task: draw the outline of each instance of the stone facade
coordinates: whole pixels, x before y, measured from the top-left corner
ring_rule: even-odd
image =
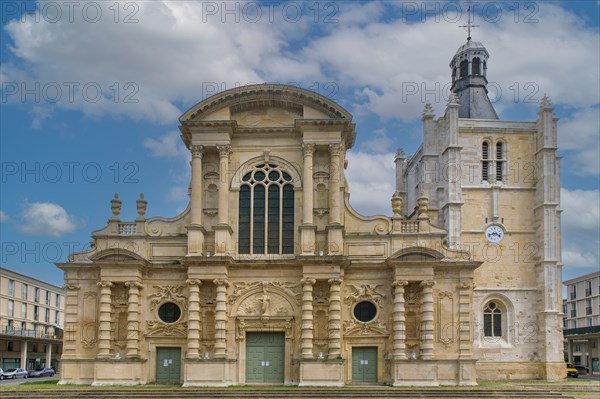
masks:
[[[106,227],[93,233],[94,245],[89,252],[73,254],[68,263],[57,265],[64,270],[67,293],[62,383],[90,383],[101,385],[171,382],[191,386],[220,386],[255,383],[334,386],[363,382],[396,385],[474,385],[477,379],[528,378],[557,379],[565,377],[561,334],[558,158],[556,154],[556,122],[549,100],[544,99],[536,122],[460,119],[458,97],[452,94],[444,116],[436,119],[430,106],[423,112],[423,145],[408,159],[400,150],[396,158],[397,188],[391,199],[392,216],[362,216],[351,208],[345,170],[345,152],[354,146],[355,130],[351,115],[336,103],[315,93],[295,87],[263,84],[224,91],[192,107],[180,118],[182,138],[192,155],[189,208],[175,218],[145,218],[146,200],[138,200],[139,217],[133,223],[119,220],[121,202],[116,196],[112,203],[113,216]]]

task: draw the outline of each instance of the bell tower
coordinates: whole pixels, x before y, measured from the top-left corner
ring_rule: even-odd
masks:
[[[451,92],[457,95],[460,103],[459,114],[459,118],[482,119],[499,119],[488,96],[487,83],[487,66],[489,54],[481,42],[472,41],[471,34],[471,28],[478,26],[471,23],[470,13],[469,13],[467,42],[458,49],[453,58],[450,64],[452,75],[452,83]]]

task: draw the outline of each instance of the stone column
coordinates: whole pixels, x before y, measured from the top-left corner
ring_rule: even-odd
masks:
[[[397,280],[392,283],[394,288],[393,307],[393,312],[392,316],[393,320],[393,359],[406,359],[405,332],[405,326],[404,287],[408,285],[408,281],[401,280]]]
[[[304,359],[311,359],[314,357],[313,350],[313,286],[316,282],[316,279],[305,278],[301,280],[303,288],[302,305],[302,315],[301,338],[301,357]]]
[[[328,280],[330,287],[329,312],[328,330],[329,340],[329,348],[328,359],[335,359],[341,357],[341,297],[340,293],[341,289],[341,279],[333,278]]]
[[[52,344],[50,341],[47,345],[46,358],[46,366],[44,367],[53,367],[51,366],[52,356]]]
[[[101,281],[96,284],[100,287],[100,302],[99,317],[98,358],[110,358],[111,323],[111,287],[113,287],[113,283],[106,281]]]
[[[343,149],[343,144],[330,144],[329,147],[330,156],[329,179],[329,224],[340,224],[340,180],[341,176],[340,165],[340,155]]]
[[[228,204],[229,194],[229,156],[231,153],[230,145],[217,145],[217,149],[219,153],[220,162],[219,173],[219,183],[218,206],[218,224],[229,224],[228,210],[229,210]]]
[[[468,282],[458,284],[459,294],[459,358],[464,359],[472,357],[472,345],[471,326],[473,325],[472,308],[472,300],[473,284]]]
[[[433,344],[434,340],[433,319],[433,286],[436,282],[432,280],[421,281],[420,285],[422,288],[421,321],[421,359],[426,360],[433,359]]]
[[[200,298],[199,294],[201,283],[201,281],[197,279],[189,279],[185,281],[189,286],[188,318],[187,349],[187,358],[196,359],[200,358],[199,348],[200,342]]]
[[[227,307],[226,298],[227,294],[226,292],[229,285],[228,281],[225,279],[215,279],[214,283],[216,286],[216,298],[215,321],[215,334],[214,357],[217,358],[226,358],[227,333]]]
[[[78,310],[79,304],[78,297],[79,285],[69,284],[65,284],[64,289],[66,290],[65,301],[64,329],[63,348],[63,356],[73,354],[77,351],[78,325]]]
[[[192,155],[192,169],[191,186],[190,209],[190,225],[188,228],[188,254],[193,255],[197,255],[203,253],[204,241],[204,233],[202,225],[202,219],[203,205],[202,201],[203,191],[203,182],[202,159],[204,152],[204,147],[200,145],[192,145],[191,149]]]
[[[311,143],[302,144],[304,158],[303,171],[303,198],[302,221],[303,224],[313,224],[313,156],[315,148],[315,145]]]
[[[202,201],[203,181],[202,160],[204,152],[204,147],[201,145],[193,145],[191,150],[192,154],[191,200],[190,212],[192,225],[200,225],[202,221],[202,211],[203,206]]]
[[[21,368],[27,370],[27,366],[28,346],[28,340],[27,342],[26,340],[21,342]]]
[[[126,356],[130,358],[135,358],[140,357],[140,348],[139,346],[140,340],[139,336],[140,332],[140,313],[139,309],[140,303],[140,291],[143,287],[143,285],[136,281],[130,281],[125,283],[125,285],[128,289],[128,315],[127,319],[128,323],[127,329],[128,333],[127,338]]]

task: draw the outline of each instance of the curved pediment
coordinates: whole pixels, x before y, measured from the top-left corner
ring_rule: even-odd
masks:
[[[413,247],[404,248],[394,253],[390,258],[402,261],[408,261],[417,260],[421,261],[426,260],[434,261],[442,259],[446,257],[441,253],[433,249],[419,246],[411,246]]]
[[[239,87],[224,91],[194,105],[179,118],[180,122],[208,120],[238,120],[238,125],[254,126],[253,124],[261,123],[265,126],[292,126],[295,119],[344,119],[350,121],[352,118],[351,114],[338,104],[323,96],[312,91],[288,85],[266,84],[258,84]]]
[[[141,256],[131,251],[125,249],[119,248],[112,248],[108,249],[102,250],[95,254],[90,256],[89,259],[93,261],[112,262],[132,262],[132,261],[144,263],[147,261],[141,257]]]

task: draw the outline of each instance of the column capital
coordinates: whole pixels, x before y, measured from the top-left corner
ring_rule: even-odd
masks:
[[[101,281],[97,283],[98,286],[103,288],[106,287],[110,288],[114,286],[114,284],[112,282],[108,281]]]
[[[63,288],[66,290],[71,291],[79,290],[80,288],[80,286],[75,284],[71,284],[67,283],[68,284],[64,284]]]
[[[311,286],[315,284],[316,282],[316,280],[312,278],[303,278],[301,281],[302,285],[305,286],[309,285]]]
[[[315,150],[315,144],[313,143],[303,143],[302,146],[303,153],[304,157],[313,155]]]
[[[329,144],[328,148],[331,155],[334,156],[339,156],[343,150],[344,148],[343,144],[341,143],[331,143],[333,144]]]
[[[433,280],[423,280],[425,281],[421,281],[419,285],[424,288],[430,288],[434,286],[435,285],[435,281]]]
[[[403,288],[408,285],[409,282],[405,280],[394,280],[392,284],[393,287],[401,287]]]
[[[475,288],[475,284],[471,282],[462,282],[457,285],[457,288],[460,290],[470,290]]]
[[[128,281],[124,283],[125,287],[132,288],[142,289],[143,287],[144,286],[140,283],[136,281]]]
[[[187,279],[185,283],[191,286],[195,286],[194,285],[200,286],[202,285],[202,281],[199,279]]]
[[[216,148],[219,153],[220,157],[227,157],[232,153],[230,145],[217,145]]]
[[[202,145],[192,145],[191,148],[192,157],[195,158],[202,158],[204,154],[204,146]]]
[[[331,285],[341,285],[342,281],[340,278],[332,278],[328,280],[328,283]]]
[[[226,279],[222,279],[222,278],[220,279],[215,279],[214,278],[213,283],[218,286],[222,286],[222,285],[226,287],[226,288],[229,287],[229,281]]]

